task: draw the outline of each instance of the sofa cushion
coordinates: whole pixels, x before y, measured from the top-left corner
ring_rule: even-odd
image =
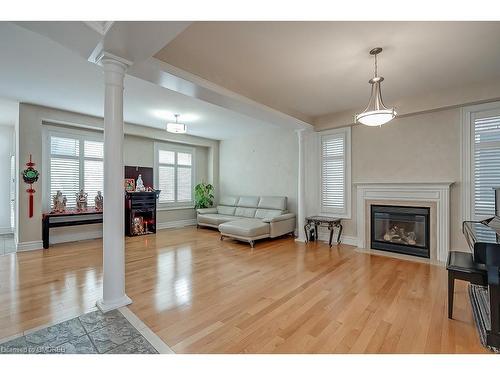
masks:
[[[269,223],[265,223],[258,219],[244,218],[246,219],[240,219],[229,221],[225,223],[219,225],[219,231],[224,234],[251,238],[261,236],[268,235],[270,232],[270,227]]]
[[[205,214],[201,215],[202,214],[198,215],[198,223],[201,224],[220,225],[218,224],[224,223],[231,220],[235,220],[234,216],[223,215],[219,214]]]
[[[227,215],[234,215],[235,213],[235,209],[237,209],[233,206],[226,206],[220,205],[218,206],[217,207],[217,212],[218,214]]]
[[[277,196],[263,196],[262,198],[261,196],[258,204],[258,208],[269,209],[279,210],[283,211],[287,209],[287,197]]]
[[[270,219],[281,215],[285,213],[285,211],[269,209],[262,209],[260,208],[256,210],[255,217],[258,218],[265,219],[263,218],[268,218]]]
[[[250,208],[240,207],[236,207],[235,214],[233,215],[242,217],[255,218],[256,208]]]
[[[238,202],[238,197],[230,196],[224,196],[220,198],[219,204],[225,206],[236,206],[237,200]]]
[[[251,196],[244,196],[240,197],[236,205],[236,206],[241,207],[248,207],[257,208],[260,198],[261,197]]]

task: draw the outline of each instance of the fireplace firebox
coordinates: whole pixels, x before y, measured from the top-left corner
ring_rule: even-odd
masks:
[[[425,207],[390,206],[386,205],[371,205],[371,248],[421,257],[430,258],[430,230],[429,219],[430,209]]]

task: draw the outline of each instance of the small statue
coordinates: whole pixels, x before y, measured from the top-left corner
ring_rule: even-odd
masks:
[[[88,193],[85,193],[82,188],[81,190],[80,188],[80,192],[75,194],[76,196],[76,206],[78,211],[85,211],[87,208],[87,199]]]
[[[66,196],[62,194],[61,190],[57,190],[56,194],[52,197],[53,203],[53,212],[63,212],[66,210],[66,206],[67,200]]]
[[[101,191],[97,191],[97,194],[94,200],[95,200],[95,209],[98,211],[102,211],[103,209],[103,197]]]
[[[144,221],[142,217],[134,217],[133,220],[133,234],[135,235],[139,235],[144,233]]]
[[[141,174],[139,174],[136,183],[136,192],[144,192],[146,190],[143,182]]]

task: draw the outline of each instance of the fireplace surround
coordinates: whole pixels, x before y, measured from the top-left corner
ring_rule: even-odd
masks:
[[[422,182],[418,183],[400,182],[374,182],[366,183],[356,182],[356,226],[358,248],[370,251],[370,204],[404,205],[431,207],[430,222],[431,240],[430,261],[444,263],[448,255],[450,243],[450,188],[454,182]]]
[[[370,248],[375,249],[428,258],[430,257],[430,207],[418,207],[387,205],[370,205],[370,221],[371,229]]]

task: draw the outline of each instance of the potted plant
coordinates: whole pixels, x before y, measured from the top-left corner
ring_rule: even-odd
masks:
[[[214,189],[213,185],[206,183],[202,182],[195,186],[195,209],[202,208],[208,208],[213,206],[214,200]]]

